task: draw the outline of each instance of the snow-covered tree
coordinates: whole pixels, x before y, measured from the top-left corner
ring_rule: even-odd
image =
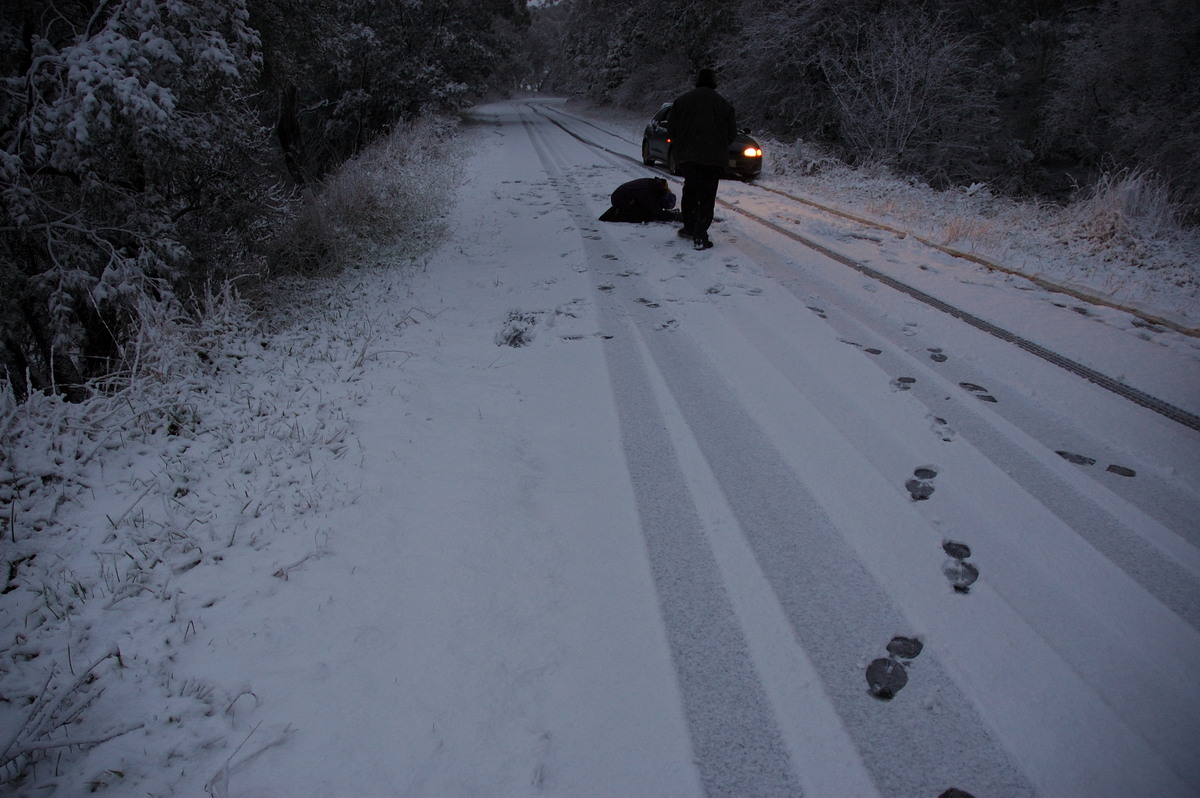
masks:
[[[264,33],[264,87],[276,99],[280,138],[295,180],[302,182],[319,176],[398,123],[431,111],[458,110],[487,85],[509,52],[515,49],[514,32],[528,23],[525,0],[403,0],[381,4],[373,0],[248,0],[253,24]]]
[[[247,101],[247,88],[256,71],[258,40],[240,0],[101,0],[95,3],[65,4],[27,0],[6,14],[1,34],[4,56],[0,102],[0,281],[5,287],[0,306],[0,365],[17,393],[51,388],[78,395],[86,378],[106,368],[143,299],[166,300],[181,282],[197,281],[239,257],[260,215],[247,210],[258,205],[256,171],[264,140]]]
[[[1197,215],[1200,204],[1200,8],[1194,0],[1106,0],[1098,13],[1074,15],[1071,35],[1057,58],[1053,94],[1044,105],[1040,147],[1050,158],[1075,161],[1091,171],[1116,168],[1151,169],[1170,179],[1179,196]]]
[[[915,164],[921,171],[955,172],[964,155],[981,152],[986,145],[991,111],[988,92],[982,88],[975,55],[967,38],[957,33],[947,18],[912,9],[885,12],[862,19],[819,51],[817,62],[837,107],[837,117],[841,138],[863,157],[892,163]]]
[[[89,377],[106,373],[135,323],[140,303],[186,300],[189,293],[235,276],[264,274],[271,241],[285,235],[300,203],[281,178],[307,186],[397,124],[429,110],[457,109],[489,82],[526,17],[525,0],[91,0],[87,2],[8,0],[0,26],[0,277],[0,380],[22,396],[35,389],[79,395]]]

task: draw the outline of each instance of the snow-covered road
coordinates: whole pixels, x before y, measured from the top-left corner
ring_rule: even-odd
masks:
[[[616,185],[649,172],[635,161],[639,142],[603,120],[581,120],[553,101],[510,101],[476,109],[474,144],[447,241],[411,280],[364,269],[349,319],[370,333],[354,370],[315,363],[301,381],[344,423],[355,443],[303,466],[331,490],[276,538],[214,528],[218,562],[178,573],[170,617],[145,622],[168,637],[173,683],[243,685],[223,713],[249,731],[244,751],[222,750],[226,768],[214,778],[203,740],[167,759],[186,766],[167,783],[236,798],[443,796],[941,796],[1187,796],[1200,791],[1200,433],[799,243],[787,230],[1191,415],[1200,414],[1200,348],[1195,340],[1110,308],[1100,308],[743,184],[722,182],[713,249],[697,253],[668,226],[598,223]],[[149,633],[120,645],[126,657],[158,645]],[[283,464],[270,463],[280,492],[296,482]],[[131,761],[144,739],[125,735]]]
[[[245,795],[939,795],[952,787],[977,796],[1190,795],[1200,786],[1200,700],[1198,434],[730,212],[715,228],[716,249],[696,254],[667,226],[598,224],[612,188],[646,169],[588,146],[521,102],[480,109],[481,138],[457,212],[456,232],[404,301],[431,320],[405,329],[399,346],[414,355],[400,372],[370,372],[354,425],[364,445],[365,494],[338,524],[345,562],[292,578],[316,605],[290,657],[297,675],[260,700],[300,726],[296,738],[249,765],[235,780]],[[1190,411],[1200,410],[1195,348],[1159,341],[1116,311],[1091,309],[911,243],[820,221],[808,223],[849,256],[876,260],[938,297]],[[721,198],[774,217],[805,212],[748,187],[723,183]],[[908,677],[890,700],[872,695],[868,677],[880,670]],[[311,670],[327,674],[323,689],[340,719],[314,710]],[[346,633],[371,645],[322,645]],[[962,574],[979,577],[965,592],[953,587]]]
[[[866,769],[859,777],[886,795],[936,795],[952,785],[982,795],[1130,795],[1148,790],[1185,793],[1200,783],[1200,764],[1189,741],[1197,728],[1197,691],[1183,689],[1197,650],[1195,486],[1171,483],[1171,474],[1196,474],[1196,433],[1159,419],[931,309],[731,216],[715,253],[693,254],[659,225],[629,230],[591,223],[606,183],[593,181],[606,160],[526,117],[526,125],[563,205],[580,231],[603,330],[614,338],[604,346],[640,519],[703,782],[712,794],[784,794],[798,783],[816,794],[845,795],[848,776],[823,772],[827,752],[811,746],[813,709],[795,693],[792,659],[804,662],[808,684],[832,722],[818,732],[843,744],[839,758]],[[1079,334],[1084,313],[1065,311],[1033,331],[1048,348],[1128,373],[1126,361],[1143,365],[1155,391],[1196,407],[1195,353],[1154,357],[1157,345],[1116,326]],[[882,246],[858,258],[890,258],[909,274],[942,272],[927,288],[959,306],[973,304],[1002,326],[1032,327],[1020,315],[1028,286],[1008,287],[926,249],[907,262]],[[926,644],[905,691],[888,704],[867,695],[862,667],[894,635],[912,635]],[[966,595],[952,590],[940,572],[949,540],[966,543],[983,578]],[[794,650],[771,650],[745,630],[771,616]],[[1087,473],[1057,452],[1069,450],[1118,468]],[[725,193],[743,207],[769,204],[743,188]],[[724,600],[749,584],[758,587],[756,602]],[[985,301],[956,284],[974,281],[992,289]],[[1094,338],[1121,340],[1097,352]],[[835,246],[855,231],[833,230]]]

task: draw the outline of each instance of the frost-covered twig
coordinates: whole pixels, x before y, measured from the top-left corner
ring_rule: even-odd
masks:
[[[109,430],[84,457],[78,461],[81,466],[89,462],[105,444],[111,436],[125,427],[125,425],[149,413],[157,411],[171,408],[179,404],[176,400],[149,407],[137,412],[119,424]]]
[[[213,798],[229,798],[229,778],[231,773],[254,759],[266,751],[285,742],[294,732],[290,725],[286,728],[274,739],[268,742],[243,758],[236,764],[232,764],[234,758],[257,731],[261,723],[254,726],[246,737],[230,755],[221,768],[205,786],[206,792]]]
[[[13,781],[31,764],[48,751],[66,747],[84,747],[98,745],[143,727],[141,723],[127,726],[105,734],[87,738],[51,737],[55,732],[71,723],[96,699],[100,692],[72,707],[71,701],[79,695],[82,688],[93,680],[93,672],[106,660],[119,654],[114,646],[100,656],[69,685],[52,697],[49,689],[55,672],[49,674],[25,721],[7,741],[0,755],[0,771],[6,775],[5,781]]]

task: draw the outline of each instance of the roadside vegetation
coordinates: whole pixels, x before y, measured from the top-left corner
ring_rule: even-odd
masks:
[[[138,783],[140,794],[168,795],[197,762],[174,748],[184,739],[208,751],[219,741],[248,737],[244,750],[230,746],[210,765],[208,795],[224,796],[230,768],[286,738],[290,731],[246,725],[258,698],[231,685],[180,678],[173,663],[182,645],[197,635],[194,608],[219,602],[245,574],[228,563],[250,561],[278,580],[325,551],[321,536],[305,532],[300,521],[355,500],[353,488],[338,481],[333,463],[358,451],[344,409],[363,399],[357,381],[371,359],[405,360],[379,339],[425,319],[417,310],[374,319],[363,312],[364,294],[394,293],[401,309],[406,285],[440,235],[443,214],[461,178],[445,144],[456,143],[448,122],[434,118],[403,126],[330,173],[307,228],[299,218],[291,230],[298,250],[328,253],[321,265],[276,276],[240,292],[229,281],[184,303],[140,301],[137,331],[104,377],[91,380],[87,397],[72,401],[60,393],[36,391],[19,404],[9,392],[0,405],[0,539],[6,623],[0,649],[0,782],[22,796],[52,790],[59,770],[84,767],[90,750],[103,742],[116,742],[88,785],[92,791]],[[97,501],[93,488],[116,485],[112,501]],[[180,731],[174,738],[154,730],[163,722]],[[145,706],[163,707],[169,717],[142,714]]]
[[[535,11],[530,42],[542,55],[531,54],[526,82],[542,91],[581,93],[593,101],[646,111],[679,94],[699,66],[714,66],[744,125],[785,140],[800,139],[824,146],[849,165],[878,163],[921,178],[935,188],[985,182],[997,193],[1067,199],[1106,173],[1154,174],[1168,186],[1179,209],[1193,221],[1200,208],[1200,71],[1193,44],[1200,36],[1200,15],[1188,0],[1107,0],[1097,3],[1050,0],[997,4],[981,0],[742,0],[708,0],[671,6],[628,0],[557,0]]]

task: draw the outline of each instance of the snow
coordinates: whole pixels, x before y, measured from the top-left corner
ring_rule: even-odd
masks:
[[[463,139],[462,186],[441,247],[421,261],[388,251],[337,277],[278,297],[265,325],[218,297],[208,326],[149,325],[133,388],[80,407],[42,397],[1,416],[0,498],[9,517],[1,545],[10,578],[0,609],[0,736],[5,777],[36,759],[14,795],[412,796],[937,795],[952,786],[978,796],[1195,795],[1200,692],[1193,672],[1200,650],[1200,435],[852,270],[734,211],[752,213],[1186,411],[1200,414],[1200,342],[1183,333],[933,249],[910,236],[872,229],[746,185],[722,182],[714,249],[697,254],[667,226],[596,223],[616,185],[647,170],[568,136],[546,118],[636,159],[640,131],[618,115],[592,116],[550,100],[481,106]],[[1056,252],[1031,269],[1094,291],[1116,281],[1156,314],[1195,327],[1193,283],[1172,294],[1133,285],[1147,274]],[[909,683],[888,702],[870,696],[865,672],[897,634],[920,638],[925,650],[904,664]],[[831,182],[767,171],[761,183],[869,217],[873,211]],[[946,540],[968,543],[980,579],[964,595],[944,576]],[[943,214],[908,190],[885,221],[894,227]],[[1006,228],[1012,249],[1029,248],[1037,227]],[[917,502],[905,486],[921,468],[930,495]]]

